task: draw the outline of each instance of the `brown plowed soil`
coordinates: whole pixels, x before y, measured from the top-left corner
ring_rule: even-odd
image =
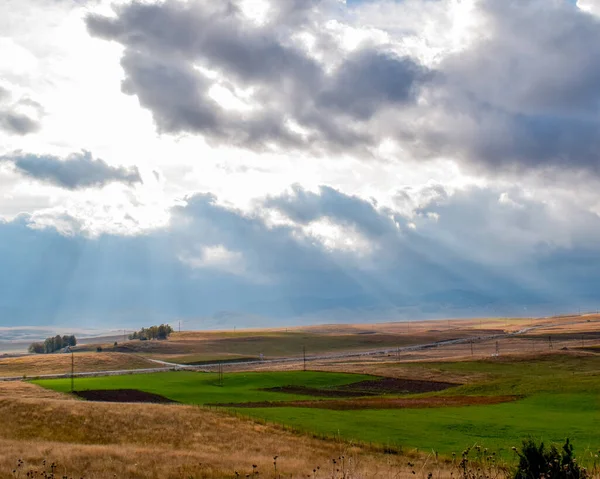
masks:
[[[74,391],[74,394],[82,398],[90,401],[111,402],[136,403],[173,403],[177,402],[163,396],[138,390],[130,389],[121,389],[119,390],[92,390]]]
[[[518,396],[451,396],[447,397],[405,398],[367,398],[343,400],[312,400],[269,402],[215,404],[211,406],[245,408],[301,407],[322,409],[341,410],[382,409],[388,409],[458,407],[476,405],[486,405],[514,401],[521,398]]]
[[[390,393],[391,394],[416,393],[437,392],[457,385],[456,384],[445,382],[420,380],[396,378],[382,378],[375,380],[368,380],[337,387],[338,390],[345,391],[367,392],[371,394],[378,395]]]
[[[416,393],[437,392],[457,385],[456,384],[444,382],[419,380],[392,378],[383,378],[379,379],[362,381],[333,388],[312,388],[301,386],[284,386],[265,389],[265,391],[274,392],[279,392],[311,396],[320,397],[330,397],[343,398],[373,396],[379,396],[383,394],[405,394]]]

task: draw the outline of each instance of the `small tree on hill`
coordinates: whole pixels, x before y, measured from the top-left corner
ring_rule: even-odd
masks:
[[[29,352],[40,354],[46,354],[53,353],[64,348],[69,347],[74,347],[77,343],[76,337],[73,335],[63,335],[65,336],[56,335],[56,336],[47,338],[43,343],[39,342],[33,343],[28,348]]]
[[[135,332],[129,335],[129,339],[132,340],[138,339],[141,340],[151,340],[155,339],[162,340],[167,339],[173,331],[172,327],[167,324],[162,324],[158,326],[152,326],[148,328],[142,328],[137,332]]]

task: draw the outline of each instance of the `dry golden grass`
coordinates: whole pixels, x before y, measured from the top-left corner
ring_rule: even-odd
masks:
[[[594,332],[598,332],[600,328],[600,315],[592,314],[580,316],[561,318],[546,324],[545,327],[537,329],[531,332],[531,334],[558,334],[565,333],[572,334]]]
[[[256,423],[219,412],[191,406],[171,405],[92,403],[76,400],[56,393],[52,396],[37,386],[2,383],[0,387],[0,414],[4,420],[0,424],[0,478],[10,477],[19,458],[25,462],[20,469],[39,468],[43,460],[57,463],[60,476],[95,478],[170,478],[204,477],[209,478],[235,477],[234,471],[238,471],[243,478],[255,464],[262,477],[273,477],[273,456],[277,456],[278,469],[284,477],[313,477],[313,469],[319,467],[322,472],[316,477],[331,477],[333,459],[344,455],[346,468],[353,473],[351,477],[413,477],[406,456],[388,455],[344,442],[328,441],[297,434],[278,427]],[[448,471],[448,464],[433,465],[430,459],[420,458],[423,478],[429,470]]]
[[[559,320],[550,318],[475,318],[473,319],[454,319],[415,321],[400,321],[383,323],[345,324],[340,324],[305,326],[282,328],[256,329],[237,329],[235,333],[231,331],[185,331],[180,333],[176,332],[172,334],[171,338],[176,341],[193,341],[222,339],[246,335],[279,334],[284,332],[320,334],[333,336],[338,335],[356,334],[367,331],[372,333],[387,334],[420,334],[435,331],[460,330],[498,330],[515,331],[527,327],[546,324],[552,324]]]
[[[11,377],[34,376],[48,374],[63,374],[71,371],[71,354],[51,354],[49,355],[35,355],[0,359],[0,377]],[[158,365],[141,357],[128,354],[107,352],[103,353],[87,352],[79,352],[74,354],[75,372],[88,372],[147,368],[158,367]]]
[[[377,356],[368,356],[357,358],[310,361],[307,366],[312,370],[339,372],[347,372],[401,378],[452,382],[460,384],[485,379],[485,374],[476,373],[442,372],[430,367],[417,367],[414,363],[425,362],[465,361],[488,359],[498,352],[499,358],[514,357],[529,358],[544,353],[565,353],[564,348],[576,354],[592,354],[587,348],[600,347],[600,340],[586,339],[582,348],[581,339],[552,339],[552,349],[548,340],[539,338],[535,339],[525,336],[516,336],[495,340],[478,342],[474,341],[472,355],[470,343],[443,345],[430,349]],[[299,361],[280,364],[257,364],[245,367],[245,369],[264,370],[295,370],[302,367],[302,363]],[[228,366],[229,370],[241,369],[234,366]],[[405,363],[412,363],[408,367]]]
[[[115,347],[110,344],[102,345],[106,351],[133,353],[168,361],[185,363],[259,357],[261,353],[266,357],[301,356],[304,345],[310,354],[322,354],[330,352],[369,350],[428,343],[451,339],[513,332],[532,327],[541,328],[530,333],[538,336],[548,331],[560,332],[562,328],[590,328],[596,318],[587,316],[571,316],[558,318],[492,318],[383,323],[377,324],[326,325],[289,328],[253,329],[230,331],[194,331],[176,332],[166,341],[132,341],[120,343]],[[436,350],[413,353],[413,358],[420,360],[429,357],[442,357]],[[96,345],[84,345],[81,349],[95,351]],[[474,354],[493,354],[483,350]],[[403,359],[411,359],[405,355]]]

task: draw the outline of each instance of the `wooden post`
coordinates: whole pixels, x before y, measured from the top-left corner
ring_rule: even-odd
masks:
[[[72,350],[71,352],[71,393],[75,392],[74,391],[74,354]]]
[[[306,371],[306,349],[304,345],[303,346],[303,370]]]

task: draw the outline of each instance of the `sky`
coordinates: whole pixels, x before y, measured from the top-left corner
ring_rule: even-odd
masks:
[[[600,49],[600,0],[228,0],[6,0],[0,3],[0,327],[122,328],[166,322],[196,329],[483,316],[533,316],[600,309]]]

